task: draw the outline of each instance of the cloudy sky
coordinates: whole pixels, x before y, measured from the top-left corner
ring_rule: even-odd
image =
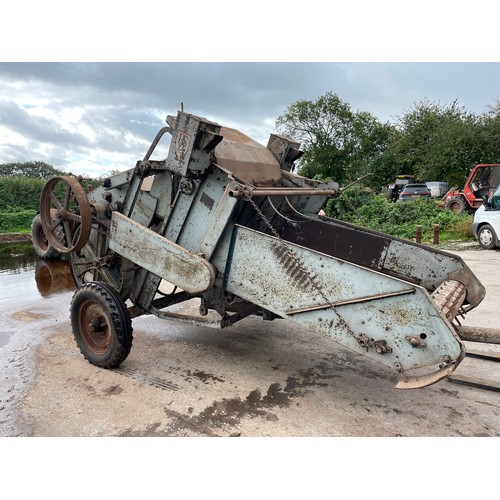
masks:
[[[304,4],[292,0],[278,3],[282,8],[287,7],[288,16],[283,16],[283,10],[248,11],[237,17],[238,22],[229,23],[219,16],[216,20],[194,19],[184,6],[180,13],[187,21],[160,22],[161,34],[150,25],[156,19],[149,0],[140,3],[145,9],[120,19],[125,28],[116,35],[98,14],[92,18],[97,27],[91,28],[84,12],[73,18],[71,24],[57,21],[41,30],[37,16],[43,12],[36,2],[30,23],[23,25],[23,33],[38,32],[26,45],[5,53],[0,60],[0,163],[42,161],[69,172],[97,176],[133,167],[144,155],[156,133],[164,124],[167,115],[176,113],[183,102],[184,110],[237,129],[264,144],[275,129],[275,119],[297,100],[314,100],[329,91],[336,93],[355,110],[368,111],[384,122],[392,122],[422,100],[450,104],[454,101],[475,113],[484,113],[500,96],[500,59],[490,50],[482,57],[471,51],[455,21],[452,31],[447,33],[436,20],[436,7],[430,16],[424,8],[435,4],[426,0],[420,2],[421,9],[404,18],[417,21],[417,26],[389,21],[367,24],[373,9],[401,5],[389,0],[369,4],[367,15],[352,22],[355,10],[340,12],[338,17],[316,16],[314,23],[300,23],[304,15],[297,9]],[[426,36],[428,46],[419,42],[416,54],[407,49],[416,49],[404,36],[413,33]],[[17,28],[2,30],[2,45],[12,40]],[[439,38],[428,35],[440,25]],[[234,4],[219,1],[221,11]],[[140,12],[145,13],[148,24],[141,25]],[[490,35],[481,35],[482,50]],[[474,23],[474,15],[468,12],[467,23]],[[464,48],[460,52],[449,51],[449,46]],[[262,7],[264,3],[257,0],[253,5]],[[43,5],[61,3],[50,0]],[[78,36],[69,39],[71,31]],[[107,38],[103,41],[103,27]]]

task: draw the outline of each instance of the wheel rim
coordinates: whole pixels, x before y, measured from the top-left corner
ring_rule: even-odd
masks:
[[[480,233],[479,238],[480,242],[485,246],[489,246],[492,242],[493,240],[493,236],[492,232],[488,229],[483,229]]]
[[[34,236],[38,245],[38,246],[41,250],[46,251],[48,248],[49,244],[42,227],[40,224],[36,229],[35,235]]]
[[[112,326],[110,325],[106,311],[98,304],[90,300],[85,300],[80,306],[78,313],[78,328],[82,339],[85,343],[88,349],[97,355],[102,355],[108,351],[112,341]]]
[[[47,242],[60,252],[65,253],[82,249],[89,237],[92,225],[92,215],[87,196],[81,184],[71,177],[62,176],[50,179],[45,185],[42,191],[40,201],[40,219]],[[74,230],[80,228],[79,237],[73,241]]]

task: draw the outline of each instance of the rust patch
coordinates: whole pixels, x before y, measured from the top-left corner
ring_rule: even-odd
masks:
[[[311,283],[311,278],[301,266],[303,265],[299,258],[290,254],[290,252],[286,247],[281,244],[272,245],[272,251],[279,264],[282,265],[284,270],[293,281],[301,288],[312,288]]]
[[[363,230],[338,221],[324,222],[302,218],[296,214],[297,221],[291,222],[284,222],[280,236],[285,240],[302,245],[310,249],[372,269],[379,269],[381,258],[390,242],[390,238]]]

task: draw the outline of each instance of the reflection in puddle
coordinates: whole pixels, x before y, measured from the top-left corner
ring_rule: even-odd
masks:
[[[43,261],[39,260],[31,244],[7,244],[0,246],[0,305],[5,306],[11,305],[22,306],[23,302],[39,298],[46,298],[57,293],[74,290],[76,286],[72,277],[68,261],[59,259]]]
[[[3,273],[14,274],[19,274],[33,268],[37,258],[36,254],[31,244],[29,243],[15,243],[13,244],[4,244],[0,245],[0,276],[3,276]]]
[[[42,297],[48,297],[51,295],[65,291],[76,289],[75,283],[71,274],[69,263],[67,260],[52,260],[46,261],[42,260],[38,260],[35,267],[35,278],[37,289]]]

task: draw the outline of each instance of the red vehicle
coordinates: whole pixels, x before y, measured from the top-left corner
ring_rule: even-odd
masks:
[[[462,190],[455,187],[450,189],[443,198],[445,208],[455,213],[462,213],[466,211],[473,213],[481,206],[484,196],[490,196],[500,184],[500,164],[477,164],[471,171]]]

